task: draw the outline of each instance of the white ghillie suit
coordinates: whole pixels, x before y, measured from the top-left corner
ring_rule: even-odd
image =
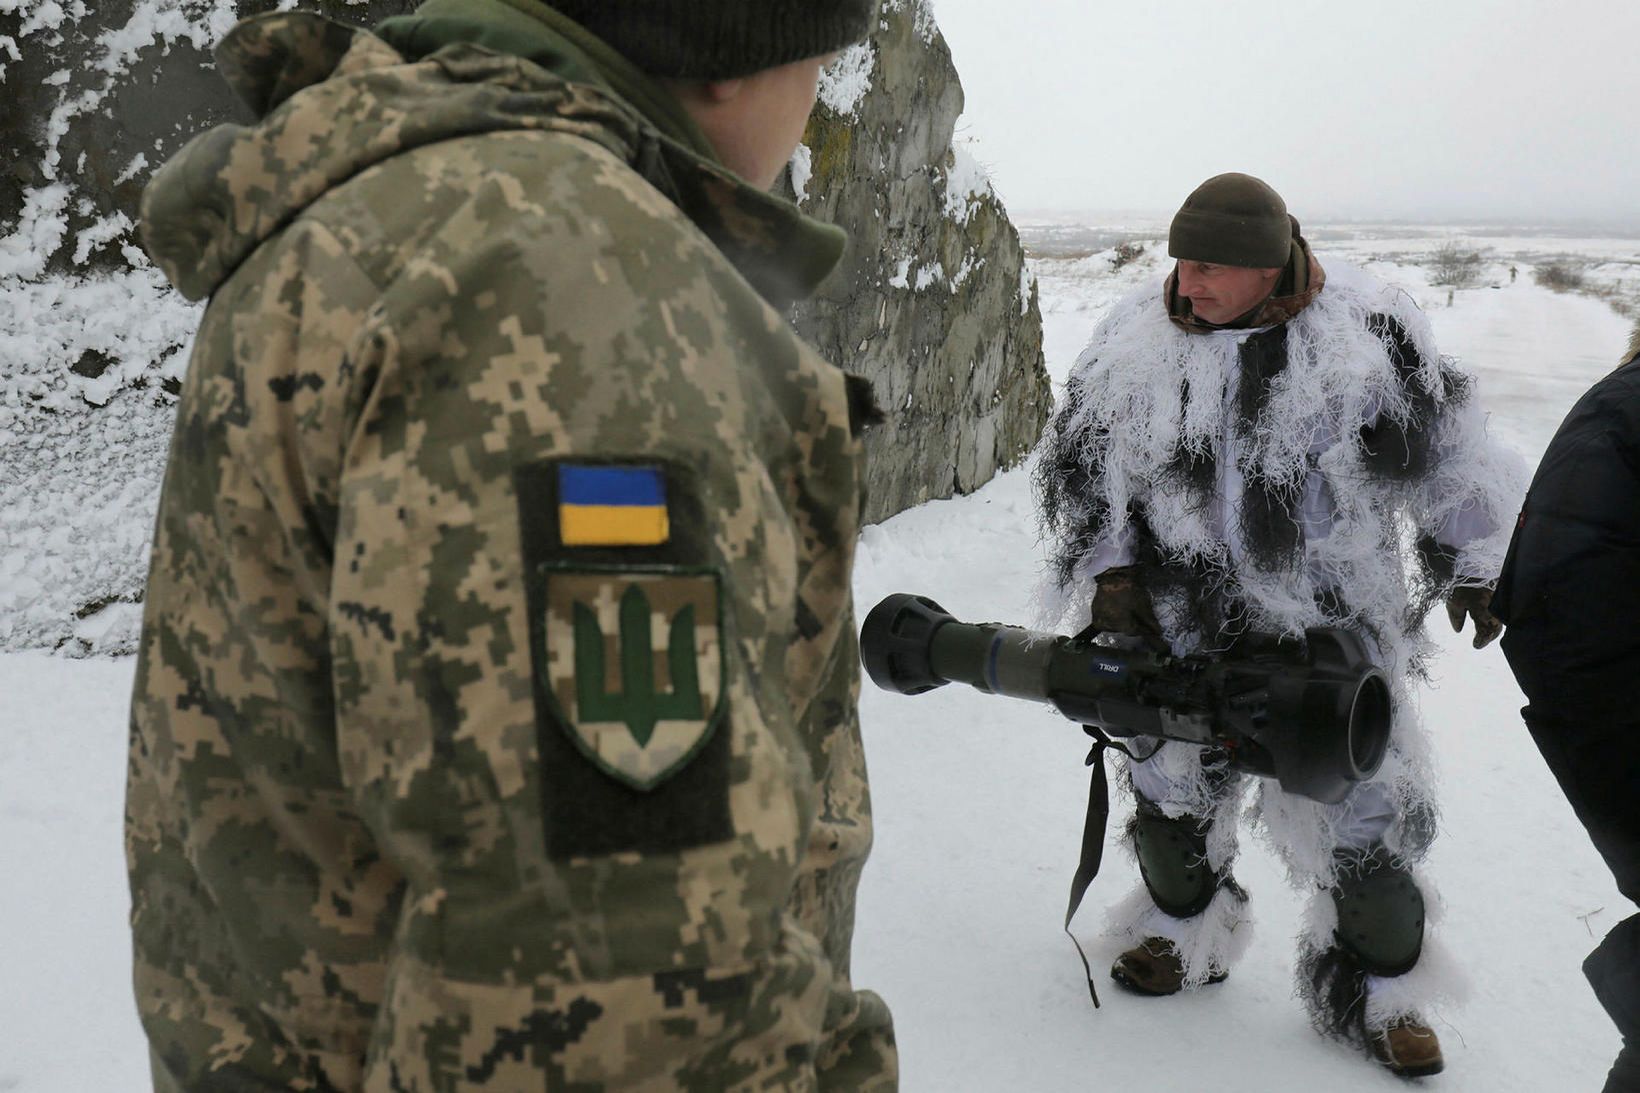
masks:
[[[1343,1011],[1372,1031],[1453,989],[1438,952],[1425,945],[1413,971],[1391,977],[1362,976],[1331,966],[1338,912],[1329,894],[1354,852],[1372,851],[1408,870],[1425,855],[1437,826],[1426,747],[1407,685],[1431,651],[1421,617],[1456,584],[1491,583],[1498,571],[1525,482],[1520,459],[1488,438],[1471,379],[1436,351],[1428,321],[1409,297],[1350,267],[1332,265],[1318,296],[1288,321],[1254,329],[1188,331],[1170,319],[1162,286],[1149,287],[1114,306],[1079,358],[1043,444],[1035,473],[1056,576],[1047,596],[1049,624],[1082,626],[1100,571],[1137,563],[1175,653],[1221,650],[1241,631],[1296,635],[1315,625],[1347,626],[1361,635],[1392,681],[1397,709],[1389,752],[1378,775],[1339,805],[1319,805],[1262,778],[1246,811],[1282,856],[1294,886],[1315,894],[1300,942],[1300,985],[1319,1026],[1347,1034]],[[1229,877],[1247,779],[1225,771],[1212,752],[1173,742],[1142,763],[1124,760],[1128,782],[1165,816],[1207,819],[1206,858],[1219,883],[1205,909],[1185,919],[1162,913],[1143,886],[1115,909],[1116,929],[1132,939],[1167,936],[1179,949],[1189,987],[1227,969],[1247,944],[1246,897]]]

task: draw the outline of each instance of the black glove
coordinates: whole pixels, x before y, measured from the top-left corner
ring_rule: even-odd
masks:
[[[1096,590],[1090,613],[1090,624],[1101,632],[1137,636],[1152,648],[1165,652],[1169,647],[1155,613],[1149,593],[1142,584],[1140,568],[1134,565],[1106,569],[1096,577]]]
[[[1462,632],[1466,617],[1473,619],[1475,630],[1472,646],[1477,649],[1483,648],[1497,638],[1503,630],[1503,623],[1490,612],[1489,607],[1493,594],[1491,589],[1483,585],[1458,585],[1450,593],[1445,604],[1454,632]]]

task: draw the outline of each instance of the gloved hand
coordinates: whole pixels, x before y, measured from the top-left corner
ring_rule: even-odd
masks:
[[[1483,648],[1497,638],[1503,630],[1503,624],[1489,610],[1493,590],[1483,585],[1459,585],[1452,590],[1446,602],[1447,610],[1454,632],[1462,632],[1466,617],[1473,619],[1475,632],[1472,645],[1477,649]]]
[[[1131,565],[1108,569],[1097,575],[1095,596],[1092,602],[1090,623],[1101,632],[1137,636],[1153,649],[1165,652],[1169,647],[1155,613],[1149,593],[1143,586],[1139,566]]]

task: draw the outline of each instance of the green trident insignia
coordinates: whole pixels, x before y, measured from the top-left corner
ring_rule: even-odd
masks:
[[[594,612],[581,601],[574,604],[575,652],[574,661],[580,720],[591,722],[624,721],[640,747],[647,745],[659,720],[698,720],[704,716],[695,652],[695,625],[693,604],[680,609],[670,624],[668,648],[668,663],[672,692],[657,692],[650,602],[641,588],[634,583],[623,594],[619,605],[621,689],[612,695],[604,690],[605,667],[604,636]]]

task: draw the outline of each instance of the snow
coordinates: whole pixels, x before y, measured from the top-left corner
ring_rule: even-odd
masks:
[[[975,158],[968,144],[959,142],[953,144],[951,152],[952,162],[946,173],[944,192],[945,196],[944,212],[947,217],[961,223],[966,223],[972,216],[977,204],[987,196],[995,196],[987,169]]]
[[[66,212],[69,195],[68,187],[59,183],[33,189],[28,192],[16,225],[11,233],[0,237],[0,296],[9,296],[13,289],[8,280],[24,281],[41,275],[52,252],[62,243],[66,228]]]
[[[983,260],[973,251],[969,251],[956,271],[949,273],[949,288],[952,294],[956,294],[972,274],[983,265]]]
[[[172,41],[186,40],[199,50],[208,51],[239,19],[233,0],[212,0],[208,3],[197,0],[138,0],[125,24],[102,33],[97,40],[104,52],[95,66],[113,77],[123,71],[150,42],[161,41],[168,47]]]
[[[29,8],[24,8],[19,34],[24,37],[42,30],[59,30],[66,18],[65,10],[53,0],[46,0]]]
[[[127,710],[134,660],[102,658],[72,661],[35,652],[0,655],[0,693],[5,694],[8,714],[0,740],[0,902],[0,965],[7,981],[0,993],[0,1089],[12,1093],[136,1093],[147,1088],[146,1048],[131,1003],[129,942],[122,837]]]
[[[895,1011],[906,1093],[1130,1089],[1156,1093],[1305,1093],[1422,1088],[1450,1093],[1531,1093],[1599,1088],[1619,1039],[1580,976],[1579,963],[1606,930],[1630,912],[1537,755],[1516,713],[1522,702],[1497,647],[1475,653],[1463,638],[1436,631],[1445,652],[1420,700],[1440,764],[1443,829],[1425,869],[1446,901],[1440,937],[1472,981],[1470,1001],[1427,1014],[1444,1041],[1448,1072],[1411,1087],[1311,1031],[1291,990],[1291,959],[1303,901],[1257,838],[1245,837],[1237,875],[1251,890],[1256,926],[1249,952],[1226,983],[1189,996],[1149,1000],[1122,993],[1104,976],[1117,946],[1101,935],[1103,912],[1137,882],[1133,864],[1112,848],[1074,926],[1093,963],[1104,1007],[1093,1011],[1074,949],[1059,929],[1079,842],[1087,785],[1084,736],[1048,710],[951,687],[911,699],[866,687],[861,706],[877,821],[875,849],[860,890],[854,980],[882,993]],[[0,741],[0,875],[27,880],[0,885],[1,1089],[9,1093],[122,1093],[146,1088],[145,1052],[132,1005],[120,823],[130,660],[0,654],[0,687],[9,711]],[[1535,460],[1575,396],[1616,364],[1630,326],[1603,301],[1540,288],[1530,278],[1448,294],[1405,258],[1402,241],[1360,238],[1317,251],[1372,260],[1377,275],[1405,284],[1430,313],[1441,347],[1477,371],[1493,429]],[[860,615],[891,591],[924,592],[962,619],[1027,621],[1040,561],[1026,471],[1016,469],[969,497],[928,503],[862,533],[855,587]],[[1060,383],[1103,307],[1141,279],[1160,277],[1166,258],[1157,246],[1113,274],[1108,254],[1035,262],[1050,374]],[[18,573],[43,585],[84,579],[17,554],[0,551],[0,594],[15,585]],[[73,623],[81,645],[106,640],[101,631],[134,625],[135,606],[120,601]],[[131,508],[120,516],[134,543],[147,537],[146,516]],[[1584,253],[1621,259],[1622,241],[1598,240]],[[0,624],[15,627],[19,600],[0,598]],[[30,506],[27,492],[6,496],[7,513]],[[49,549],[70,549],[65,529]]]
[[[160,473],[173,413],[165,387],[179,379],[199,310],[175,295],[132,242],[133,224],[121,213],[98,216],[84,154],[66,163],[60,147],[74,117],[106,109],[106,98],[142,49],[184,41],[206,50],[238,19],[232,0],[139,0],[114,13],[113,26],[89,26],[90,11],[82,0],[0,0],[0,14],[16,20],[15,37],[0,36],[0,63],[30,49],[52,55],[66,33],[96,33],[97,59],[83,73],[60,69],[42,79],[53,91],[38,163],[21,171],[42,181],[24,191],[20,216],[0,227],[0,649],[43,647],[78,653],[130,650],[138,628],[130,604],[139,596]],[[113,246],[126,263],[121,271],[87,276],[46,272],[54,256],[81,268]],[[145,154],[129,160],[115,182],[139,178],[150,168]],[[82,219],[71,233],[70,212]]]
[[[813,162],[811,149],[805,144],[799,143],[794,151],[789,164],[790,178],[796,201],[800,205],[807,199],[807,186],[812,177]]]
[[[859,105],[871,87],[871,78],[876,62],[876,48],[868,41],[854,45],[843,51],[836,61],[822,70],[819,78],[818,99],[842,118],[854,118]]]
[[[144,578],[158,486],[174,412],[164,384],[179,382],[199,310],[168,289],[158,271],[145,267],[92,278],[53,276],[19,282],[0,277],[0,648],[61,647],[73,652],[128,652],[138,631],[133,617],[110,616],[102,629],[87,628],[81,614],[101,604],[136,599]]]
[[[955,273],[948,274],[940,260],[936,258],[924,264],[918,265],[914,257],[902,257],[886,282],[889,287],[917,292],[923,292],[939,284],[945,284],[954,295],[979,264],[971,253]]]
[[[139,153],[134,157],[114,180],[114,185],[118,186],[146,171],[149,167],[149,162],[145,154]]]
[[[186,40],[199,50],[209,50],[239,18],[233,0],[138,0],[120,24],[103,30],[96,39],[100,54],[89,68],[91,87],[71,89],[74,73],[63,68],[42,79],[44,84],[60,88],[43,128],[43,152],[37,171],[47,184],[27,190],[23,214],[8,234],[0,234],[0,302],[10,293],[7,278],[29,279],[38,275],[46,259],[63,244],[70,187],[83,180],[68,181],[60,178],[61,155],[59,146],[73,118],[97,110],[141,51],[158,41],[167,51],[173,42]],[[76,2],[66,9],[54,0],[31,4],[26,0],[0,0],[0,14],[18,13],[17,37],[0,36],[0,57],[21,60],[20,47],[47,51],[59,46],[64,23],[81,24],[90,14],[84,3]],[[93,224],[78,241],[74,260],[77,265],[92,251],[130,228],[117,216]],[[145,157],[138,155],[116,181],[125,181],[148,166]],[[5,67],[0,63],[0,83],[5,81]]]
[[[79,233],[72,262],[77,266],[83,265],[93,252],[120,238],[136,226],[124,213],[117,212],[100,219]]]
[[[154,38],[186,36],[197,45],[210,45],[232,20],[233,5],[144,1],[105,38],[98,87],[75,92],[64,86],[44,126],[45,144],[38,174],[49,181],[26,192],[20,217],[0,233],[0,581],[0,648],[62,647],[74,652],[130,650],[137,630],[131,613],[114,611],[91,617],[112,604],[136,599],[146,567],[147,543],[172,413],[164,386],[179,379],[199,310],[178,297],[130,240],[133,224],[120,212],[98,218],[69,238],[69,209],[89,217],[95,208],[62,174],[59,144],[74,116],[99,107],[122,67]],[[29,49],[49,45],[29,35],[87,15],[84,4],[24,4],[22,39]],[[47,274],[48,260],[66,246],[76,268],[110,245],[118,247],[126,269],[92,276]],[[120,173],[122,183],[148,169],[147,158],[139,153]],[[65,70],[47,78],[48,85],[71,83]]]
[[[913,31],[925,43],[931,43],[940,32],[928,0],[883,0],[879,11],[884,15],[902,10],[909,6],[913,9]],[[882,25],[887,27],[887,22],[884,18]]]

